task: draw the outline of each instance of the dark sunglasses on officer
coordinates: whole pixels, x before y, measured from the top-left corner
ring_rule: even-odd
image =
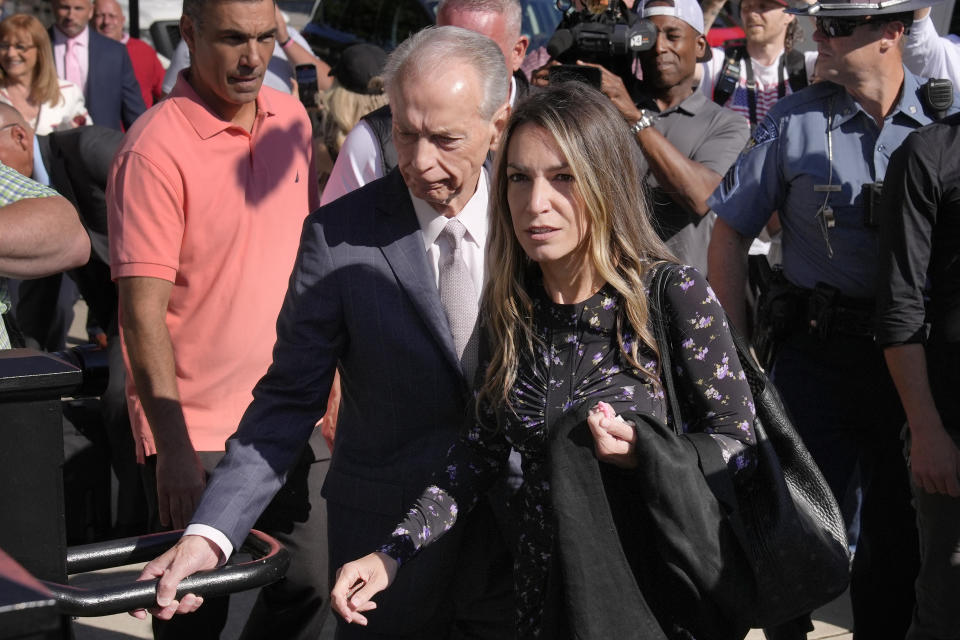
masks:
[[[846,37],[851,35],[858,26],[869,24],[882,24],[888,21],[876,16],[852,17],[829,17],[819,16],[815,18],[817,31],[828,38]]]

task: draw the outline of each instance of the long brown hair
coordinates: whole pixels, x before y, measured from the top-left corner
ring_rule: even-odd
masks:
[[[12,36],[26,34],[37,52],[37,60],[32,74],[29,99],[37,105],[57,105],[61,100],[61,94],[59,88],[59,82],[53,57],[53,48],[49,37],[41,22],[32,15],[24,14],[14,14],[0,21],[0,39],[6,39]],[[9,77],[0,65],[0,84],[6,86],[9,82]]]
[[[649,310],[644,278],[655,262],[675,259],[653,229],[646,190],[642,180],[641,152],[620,115],[604,95],[582,83],[574,82],[552,86],[534,93],[518,105],[511,116],[500,143],[491,192],[489,232],[486,254],[488,277],[480,304],[491,344],[491,360],[479,397],[494,406],[510,406],[509,392],[515,381],[521,351],[533,351],[536,340],[532,323],[533,304],[529,294],[531,263],[514,234],[507,198],[507,153],[513,136],[521,125],[531,123],[550,133],[564,157],[574,178],[575,192],[587,214],[589,231],[586,241],[592,266],[623,298],[623,313],[616,329],[620,349],[628,363],[657,382],[658,372],[645,369],[638,356],[638,341],[657,354],[655,339],[648,327]],[[624,331],[631,331],[637,339],[625,342]]]

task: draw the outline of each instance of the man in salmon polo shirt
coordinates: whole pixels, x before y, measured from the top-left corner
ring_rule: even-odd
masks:
[[[319,204],[308,116],[296,98],[261,86],[277,33],[274,0],[185,0],[180,26],[191,53],[191,66],[182,72],[171,94],[132,125],[113,164],[107,192],[112,275],[119,287],[121,333],[128,372],[128,401],[137,449],[156,526],[180,528],[187,526],[209,473],[223,455],[225,441],[234,431],[252,397],[251,390],[270,365],[276,322],[297,251],[303,219]],[[325,511],[319,492],[330,455],[317,429],[279,493],[256,526],[279,538],[295,556],[286,580],[262,591],[243,637],[317,638],[328,608]],[[154,637],[217,638],[227,617],[226,598],[196,616],[183,616],[171,622],[154,620]]]

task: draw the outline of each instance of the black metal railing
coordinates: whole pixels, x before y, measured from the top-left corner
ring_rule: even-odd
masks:
[[[183,580],[178,588],[177,597],[190,593],[205,597],[218,596],[255,588],[275,582],[284,576],[290,561],[288,552],[274,538],[253,529],[243,545],[224,566],[208,571],[200,572]],[[155,606],[157,580],[139,581],[128,580],[115,584],[107,584],[93,588],[81,588],[42,580],[57,602],[57,608],[62,614],[83,617],[103,616]],[[121,539],[69,548],[67,552],[67,573],[72,575],[143,562],[153,559],[175,544],[182,534],[182,530],[145,536]]]

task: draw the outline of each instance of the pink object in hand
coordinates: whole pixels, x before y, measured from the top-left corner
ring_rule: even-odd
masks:
[[[613,409],[612,406],[605,402],[601,402],[603,401],[597,403],[595,410],[602,412],[604,418],[614,419],[618,416]]]

